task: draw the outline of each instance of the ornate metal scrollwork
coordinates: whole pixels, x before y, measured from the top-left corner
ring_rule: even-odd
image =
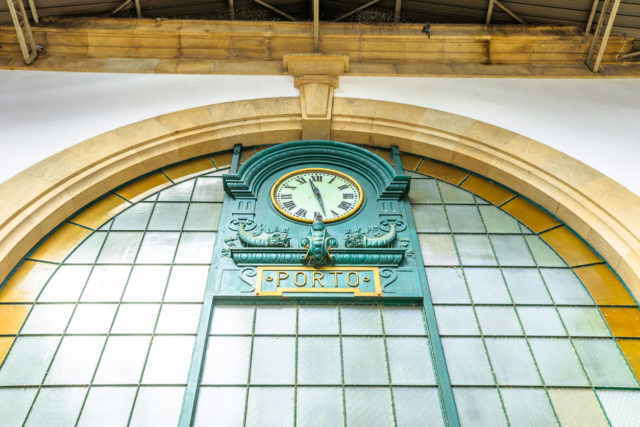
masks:
[[[376,233],[372,236],[368,235],[378,229],[379,231],[380,227],[371,227],[365,232],[359,230],[348,232],[345,238],[345,246],[349,248],[378,248],[389,247],[395,240],[397,236],[397,231],[395,222],[392,220],[386,221],[388,224],[388,231],[381,233]]]
[[[255,288],[255,278],[257,274],[257,269],[254,267],[248,267],[241,270],[239,276],[240,280],[246,284],[248,288],[240,291],[244,293],[249,293],[254,292]]]
[[[382,280],[381,286],[384,293],[394,293],[396,292],[388,287],[397,280],[398,276],[397,272],[394,270],[389,268],[381,269],[379,273]]]
[[[290,239],[286,230],[278,228],[274,231],[271,231],[265,228],[261,225],[255,227],[256,231],[250,233],[247,229],[244,221],[241,221],[238,226],[238,238],[245,246],[254,247],[289,247]]]
[[[306,254],[301,258],[304,265],[312,265],[316,268],[335,263],[330,253],[331,248],[337,246],[338,244],[337,240],[328,234],[324,222],[317,220],[311,224],[311,230],[309,236],[305,237],[300,240],[300,246],[307,249]]]

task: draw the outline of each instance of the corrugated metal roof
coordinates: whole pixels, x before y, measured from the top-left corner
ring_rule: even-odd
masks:
[[[485,23],[489,0],[402,0],[401,22],[467,23]],[[504,4],[529,24],[552,24],[585,26],[592,6],[592,0],[502,0]],[[187,0],[178,2],[170,0],[140,0],[143,16],[149,18],[164,17],[169,18],[230,19],[228,0]],[[123,1],[97,0],[34,0],[40,17],[81,15],[86,16],[104,16],[120,5]],[[614,28],[615,33],[640,38],[640,0],[623,0],[620,6]],[[393,22],[395,0],[382,0],[375,5],[349,17],[344,21],[377,22]],[[235,18],[241,20],[278,20],[287,19],[249,0],[235,0]],[[368,0],[320,0],[321,20],[331,20],[366,3]],[[265,1],[299,20],[304,21],[311,19],[311,0],[266,0]],[[515,23],[514,19],[498,7],[494,7],[492,23],[496,24]],[[0,4],[0,23],[9,23],[10,19],[6,4],[3,0]],[[135,16],[135,8],[132,3],[115,16]]]

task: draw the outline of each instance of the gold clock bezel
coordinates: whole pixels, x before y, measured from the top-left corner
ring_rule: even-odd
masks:
[[[342,172],[326,168],[305,168],[290,172],[279,178],[273,186],[270,193],[272,204],[280,214],[288,218],[300,222],[311,223],[315,220],[302,219],[289,214],[282,209],[278,204],[275,197],[278,186],[284,181],[293,176],[314,171],[321,172],[328,172],[337,175],[353,184],[356,188],[359,194],[359,199],[357,204],[352,210],[341,216],[323,221],[323,223],[328,223],[340,221],[356,213],[360,208],[364,200],[364,194],[360,185],[354,178]]]

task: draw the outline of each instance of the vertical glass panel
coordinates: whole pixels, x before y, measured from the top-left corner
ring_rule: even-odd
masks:
[[[438,180],[438,184],[444,203],[459,203],[474,204],[474,198],[473,194],[454,186]]]
[[[201,310],[201,304],[163,304],[156,328],[155,333],[162,334],[195,334],[197,331]]]
[[[419,234],[418,236],[420,249],[425,265],[448,266],[452,266],[459,265],[458,259],[451,235],[437,235]]]
[[[480,335],[475,315],[471,306],[436,306],[434,307],[438,325],[438,328],[441,335]]]
[[[254,306],[226,306],[216,305],[213,311],[213,317],[210,334],[251,334],[253,329]]]
[[[186,221],[184,226],[184,230],[195,231],[217,231],[222,207],[222,203],[192,203],[189,208]]]
[[[522,426],[543,426],[556,425],[557,423],[547,395],[543,389],[516,388],[502,388],[501,393],[509,421],[511,425]]]
[[[338,312],[337,306],[327,307],[319,306],[315,307],[311,306],[299,306],[299,318],[298,333],[301,335],[338,335],[339,331]]]
[[[578,426],[590,426],[598,427],[610,426],[605,417],[593,391],[589,390],[553,389],[549,389],[548,392],[561,425]]]
[[[76,302],[79,298],[91,270],[91,266],[67,266],[63,265],[57,270],[43,290],[38,299],[41,302]]]
[[[131,418],[130,426],[175,427],[178,423],[183,399],[184,387],[140,387]]]
[[[76,309],[67,330],[67,333],[74,334],[108,334],[117,308],[117,304],[79,304]]]
[[[346,384],[388,384],[389,382],[384,344],[382,338],[343,338],[343,350],[344,380]]]
[[[204,292],[208,276],[209,266],[174,266],[172,270],[164,299],[165,302],[202,302],[204,297]]]
[[[152,203],[139,203],[130,207],[124,211],[115,218],[111,227],[111,230],[144,230],[149,220],[154,204]]]
[[[168,264],[172,262],[180,234],[179,232],[147,232],[144,236],[136,261],[138,264]]]
[[[94,381],[95,384],[136,384],[139,382],[150,341],[150,337],[122,336],[111,336],[108,340],[101,359],[98,368]]]
[[[117,313],[112,329],[112,333],[121,334],[149,334],[153,333],[154,327],[157,319],[159,308],[159,304],[121,304]]]
[[[502,270],[510,292],[513,299],[516,304],[550,304],[552,303],[544,283],[537,269],[529,268],[504,268]]]
[[[597,394],[607,415],[613,426],[635,426],[640,425],[640,392],[636,391],[622,390],[598,390]]]
[[[638,385],[626,362],[623,358],[617,345],[615,340],[599,340],[575,339],[573,342],[592,383],[595,387],[616,386],[637,387]]]
[[[184,232],[181,237],[174,263],[203,264],[210,264],[212,261],[212,257],[216,233],[198,232]]]
[[[392,307],[382,306],[385,335],[426,335],[424,320],[422,314],[423,310],[422,307]]]
[[[192,201],[219,202],[223,202],[224,192],[221,178],[217,177],[215,178],[198,178],[194,192],[192,196]]]
[[[393,412],[391,402],[390,390],[387,388],[361,388],[345,388],[345,395],[347,426],[376,426],[385,427],[394,425]]]
[[[122,300],[126,302],[161,302],[166,287],[167,279],[170,270],[170,266],[134,266]]]
[[[475,385],[492,384],[494,383],[484,347],[480,338],[443,338],[442,342],[445,354],[448,369],[452,384],[464,384]]]
[[[513,307],[495,307],[477,306],[476,311],[481,329],[484,335],[511,336],[519,336],[523,334],[517,317]]]
[[[40,385],[50,363],[58,344],[60,337],[18,337],[15,341],[0,370],[0,385]]]
[[[154,336],[145,368],[142,382],[146,384],[186,384],[189,369],[192,356],[195,337],[191,336]]]
[[[298,367],[298,377],[297,382],[300,384],[341,384],[341,374],[340,343],[339,338],[298,338],[298,353],[297,357]]]
[[[568,386],[588,386],[589,384],[583,372],[576,355],[569,341],[562,339],[530,339],[529,342],[542,376],[547,385]]]
[[[45,388],[41,389],[26,422],[26,426],[59,426],[74,425],[83,402],[86,391],[84,387],[58,387],[54,388]]]
[[[540,237],[533,235],[527,235],[525,238],[532,253],[538,265],[542,267],[563,267],[567,265],[558,255],[555,251],[548,246]]]
[[[456,232],[485,233],[485,228],[477,208],[475,205],[466,206],[450,205],[445,207],[448,216],[452,231]]]
[[[491,235],[490,238],[496,253],[500,265],[505,266],[534,266],[536,265],[522,235]]]
[[[511,304],[511,299],[508,292],[503,278],[498,268],[465,268],[464,272],[466,276],[468,285],[473,301],[478,304]]]
[[[463,265],[496,265],[496,262],[489,240],[486,235],[455,235],[456,246],[460,255],[460,259]]]
[[[296,334],[296,308],[293,306],[272,306],[270,307],[257,307],[256,313],[255,334]]]
[[[570,335],[575,336],[611,336],[611,335],[597,308],[593,307],[558,307],[558,310]]]
[[[450,230],[444,210],[441,205],[414,205],[412,209],[416,226],[416,231],[421,232],[443,232],[448,233]]]
[[[391,376],[391,382],[395,385],[436,385],[428,342],[426,338],[387,338],[386,342]]]
[[[31,311],[20,332],[22,334],[63,334],[74,308],[74,304],[48,304],[46,305],[35,305]]]
[[[426,274],[428,278],[430,292],[434,303],[470,303],[470,301],[465,282],[461,269],[447,268],[426,268]]]
[[[183,224],[187,209],[189,205],[188,203],[162,203],[158,202],[155,206],[151,219],[147,228],[149,230],[181,230]]]
[[[89,392],[80,417],[78,427],[108,426],[125,426],[128,421],[136,391],[136,387],[92,387]]]
[[[38,390],[36,388],[22,389],[16,388],[14,389],[0,389],[0,425],[5,426],[21,426],[23,423]]]
[[[107,233],[101,232],[94,232],[78,247],[73,252],[65,261],[65,264],[90,264],[94,263],[106,237]]]
[[[106,231],[110,229],[113,222],[113,220],[110,220],[103,224],[98,230],[105,231]]]
[[[117,302],[121,299],[131,268],[130,266],[106,266],[98,265],[93,268],[92,272],[81,298],[81,302]]]
[[[544,268],[540,270],[550,292],[556,304],[579,305],[593,305],[593,301],[579,280],[571,270],[567,269],[548,269]]]
[[[485,340],[496,378],[499,385],[537,385],[541,384],[536,368],[528,347],[524,339],[500,338],[490,338]]]
[[[336,426],[344,424],[344,418],[342,400],[342,390],[338,387],[305,387],[297,389],[297,426]]]
[[[503,211],[496,207],[491,205],[481,205],[479,208],[481,214],[488,233],[519,233],[521,232],[517,221],[512,217]]]
[[[65,336],[63,339],[45,379],[45,384],[65,385],[78,384],[89,384],[95,371],[106,338],[103,336]]]
[[[554,307],[519,307],[517,308],[525,333],[530,336],[565,336],[566,332]]]
[[[195,427],[217,427],[238,426],[242,425],[244,416],[246,393],[246,387],[201,387],[199,391],[196,417],[195,422]]]
[[[453,391],[460,422],[462,426],[491,426],[508,425],[505,417],[497,390],[492,388],[459,388],[455,387]]]
[[[361,307],[351,306],[353,307],[342,307],[341,308],[341,313],[342,335],[382,335],[382,327],[379,309],[377,306]]]
[[[406,427],[423,425],[434,426],[444,426],[437,388],[411,388],[393,387],[393,396],[397,423],[398,427]]]
[[[165,189],[159,193],[158,197],[158,201],[176,201],[189,202],[193,189],[195,181],[193,180],[189,180]]]
[[[251,364],[251,369],[250,382],[253,384],[293,384],[295,379],[295,338],[286,338],[256,337],[254,340]]]
[[[202,384],[247,384],[249,359],[251,348],[251,338],[247,337],[210,337],[205,358],[205,365],[202,380]]]
[[[409,194],[410,203],[441,203],[441,200],[435,179],[412,179]]]
[[[133,263],[141,241],[143,236],[143,232],[110,232],[105,242],[98,258],[98,263],[109,264],[128,264]]]
[[[291,387],[252,387],[249,391],[248,400],[246,426],[251,427],[285,427],[294,425],[294,389]]]

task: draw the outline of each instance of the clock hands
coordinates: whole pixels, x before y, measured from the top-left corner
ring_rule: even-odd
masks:
[[[322,210],[324,217],[327,217],[321,194],[318,188],[314,185],[313,181],[310,180],[309,182],[313,192]]]

